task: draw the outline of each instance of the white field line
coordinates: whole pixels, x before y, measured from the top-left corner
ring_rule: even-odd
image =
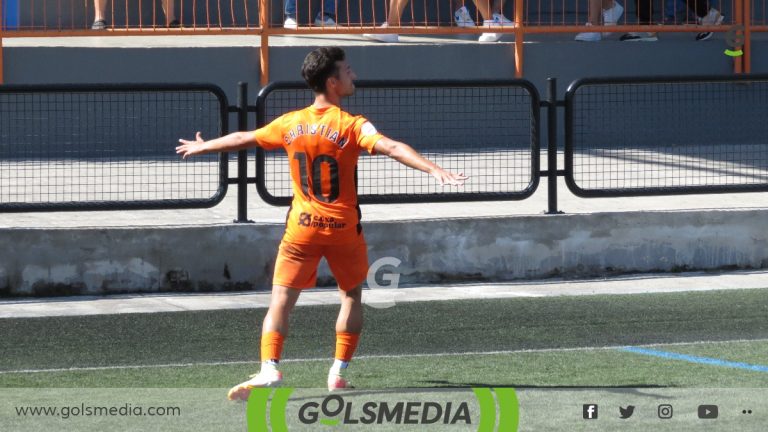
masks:
[[[631,345],[611,345],[611,346],[558,348],[511,350],[436,353],[423,353],[388,355],[366,355],[353,357],[357,361],[371,359],[402,359],[406,358],[472,356],[515,354],[591,351],[620,349]],[[223,366],[234,365],[257,364],[258,360],[248,361],[204,362],[194,363],[176,363],[149,365],[131,365],[109,366],[82,367],[47,369],[28,369],[0,371],[0,375],[7,374],[51,373],[64,372],[95,371],[138,369],[167,368],[205,366]],[[638,347],[668,347],[694,345],[706,345],[724,343],[768,342],[768,339],[736,339],[738,340],[704,341],[646,344],[630,346]],[[329,357],[322,358],[310,358],[288,359],[282,360],[283,363],[300,363],[330,361]]]

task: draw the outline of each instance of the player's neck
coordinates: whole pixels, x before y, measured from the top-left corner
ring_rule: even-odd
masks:
[[[312,107],[323,109],[324,108],[328,108],[333,106],[340,107],[341,98],[335,95],[316,94],[315,100]]]

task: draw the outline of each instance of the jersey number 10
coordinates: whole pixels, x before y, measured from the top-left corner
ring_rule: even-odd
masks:
[[[303,193],[308,197],[314,198],[319,201],[329,203],[335,202],[339,196],[340,184],[339,186],[338,164],[337,160],[331,156],[327,155],[318,155],[311,163],[311,168],[307,162],[307,155],[302,152],[295,152],[293,158],[299,162],[299,174]],[[327,196],[323,194],[323,173],[322,164],[324,163],[328,164],[330,176],[329,182],[331,188],[325,189],[330,191]],[[311,176],[312,180],[312,192],[310,195],[308,180]]]

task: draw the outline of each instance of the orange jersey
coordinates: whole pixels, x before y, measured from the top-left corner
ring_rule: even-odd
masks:
[[[354,116],[343,111],[338,107],[316,108],[311,106],[304,109],[287,113],[254,132],[257,141],[261,147],[267,150],[284,147],[289,158],[293,193],[293,199],[287,220],[284,240],[300,244],[342,244],[355,242],[361,233],[355,174],[359,154],[363,148],[373,155],[375,145],[383,136],[376,131],[375,127],[362,116]]]

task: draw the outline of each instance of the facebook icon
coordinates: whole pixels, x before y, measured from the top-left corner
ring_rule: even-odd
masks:
[[[598,405],[596,404],[584,404],[583,407],[583,418],[589,420],[593,420],[598,418]]]

